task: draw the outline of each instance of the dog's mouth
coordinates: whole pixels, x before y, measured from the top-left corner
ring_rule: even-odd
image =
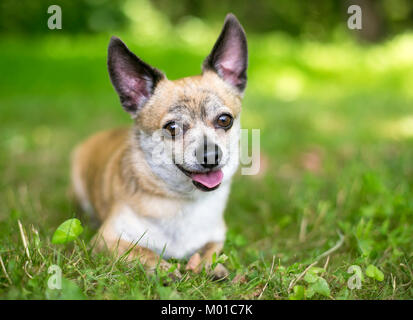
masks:
[[[175,165],[186,175],[192,179],[192,183],[201,191],[212,191],[217,189],[220,185],[222,181],[223,177],[223,173],[221,169],[213,171],[204,172],[204,173],[195,172],[191,172],[185,169],[181,166],[177,164]]]

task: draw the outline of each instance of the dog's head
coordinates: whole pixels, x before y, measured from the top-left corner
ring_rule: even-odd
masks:
[[[203,191],[215,190],[223,183],[229,181],[238,166],[239,157],[238,150],[240,123],[241,100],[246,86],[247,52],[247,44],[244,30],[234,15],[228,14],[222,31],[210,54],[204,61],[201,75],[171,81],[161,72],[142,61],[130,51],[122,41],[117,38],[112,38],[109,45],[108,58],[108,65],[111,81],[120,97],[121,103],[125,110],[130,113],[135,120],[135,141],[145,157],[153,172],[165,182],[169,188],[179,192],[191,192],[195,187]]]

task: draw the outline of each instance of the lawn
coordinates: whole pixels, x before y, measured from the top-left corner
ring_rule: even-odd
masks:
[[[71,200],[69,193],[69,158],[72,147],[95,131],[132,123],[121,107],[106,72],[106,49],[110,35],[88,36],[52,35],[28,38],[3,38],[0,44],[0,170],[2,177],[0,185],[0,298],[13,299],[303,299],[413,299],[413,34],[402,34],[379,45],[362,46],[345,39],[331,43],[300,41],[275,33],[263,36],[251,35],[249,39],[250,58],[249,81],[244,101],[242,121],[245,128],[261,130],[261,172],[255,176],[236,175],[225,216],[229,228],[222,259],[230,272],[229,279],[213,282],[205,273],[198,275],[186,274],[182,280],[173,282],[163,273],[147,277],[138,263],[90,253],[88,245],[94,231]],[[213,43],[213,38],[169,37],[147,41],[126,33],[122,38],[141,58],[165,71],[170,79],[199,73],[201,62]],[[82,221],[85,230],[75,242],[65,245],[51,244],[51,237],[61,222],[76,216]],[[62,268],[63,286],[61,291],[48,289],[48,269],[53,264]],[[347,270],[351,266],[362,273],[360,288],[349,289],[348,282],[354,283],[355,275]]]

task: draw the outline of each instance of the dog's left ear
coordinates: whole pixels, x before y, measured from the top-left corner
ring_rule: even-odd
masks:
[[[246,87],[247,75],[246,71],[248,62],[247,43],[245,33],[241,25],[235,16],[230,13],[226,17],[222,31],[211,52],[205,60],[203,64],[203,71],[208,70],[213,70],[225,81],[235,87],[241,94]]]

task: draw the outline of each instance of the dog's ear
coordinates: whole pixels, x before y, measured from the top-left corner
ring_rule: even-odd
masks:
[[[210,54],[205,60],[203,64],[203,70],[213,70],[225,81],[238,89],[241,94],[246,87],[247,77],[246,71],[248,62],[247,42],[244,30],[235,16],[231,13],[226,16],[223,28]]]
[[[121,103],[125,110],[135,117],[138,112],[152,95],[157,84],[165,77],[163,73],[147,64],[140,59],[128,49],[126,45],[117,37],[112,37],[109,44],[108,51],[108,69],[111,81],[120,98]]]

